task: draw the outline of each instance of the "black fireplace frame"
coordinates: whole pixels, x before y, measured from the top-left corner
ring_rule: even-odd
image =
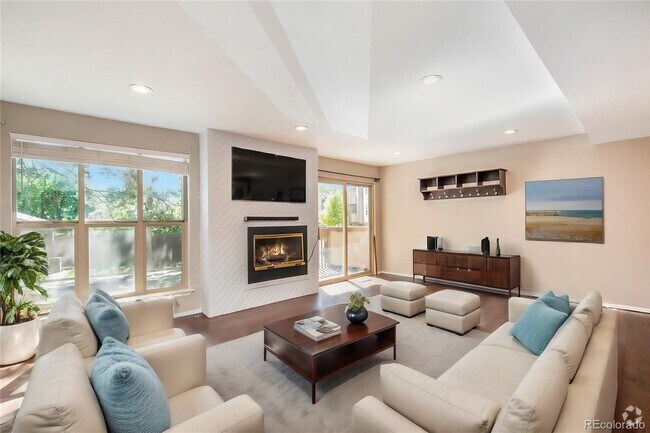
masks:
[[[275,226],[253,227],[248,227],[248,238],[247,242],[248,250],[248,284],[252,284],[261,282],[304,275],[308,275],[308,264],[307,247],[308,243],[307,230],[307,225],[301,226]],[[292,233],[301,233],[303,236],[303,257],[306,264],[294,266],[255,271],[253,244],[253,239],[254,235],[283,234],[290,234]]]

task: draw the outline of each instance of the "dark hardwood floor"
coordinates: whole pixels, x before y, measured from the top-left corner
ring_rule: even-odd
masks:
[[[301,314],[305,314],[323,307],[347,302],[349,294],[345,293],[340,295],[330,296],[321,290],[318,294],[309,295],[230,314],[209,318],[202,314],[179,318],[175,320],[175,326],[181,328],[188,334],[202,334],[207,340],[208,347],[242,337],[262,330],[265,324],[282,318]],[[486,332],[491,333],[507,320],[507,297],[502,295],[483,292],[471,292],[478,294],[481,298],[481,309],[482,313],[481,322],[477,329]],[[375,285],[368,288],[359,288],[368,298],[379,294],[379,286]],[[438,284],[426,283],[428,294],[451,287]],[[379,278],[387,280],[410,280],[408,279],[380,273]],[[454,287],[455,290],[465,290]]]
[[[206,338],[208,347],[248,335],[262,330],[264,324],[286,317],[308,313],[323,307],[346,302],[349,294],[330,296],[321,289],[320,293],[271,304],[214,318],[208,318],[202,314],[175,319],[175,326],[181,328],[188,334],[200,333]],[[624,410],[631,405],[642,409],[646,419],[646,431],[649,431],[650,419],[650,315],[623,311],[618,313],[619,374],[618,395],[615,415],[619,421]],[[33,363],[33,359],[23,363],[0,368],[0,433],[8,433],[26,387]],[[507,296],[483,292],[473,292],[481,296],[481,321],[478,329],[488,333],[492,332],[507,320]],[[428,294],[451,287],[440,284],[426,283]],[[359,289],[368,297],[379,294],[379,285]],[[379,278],[387,280],[410,280],[380,273]]]

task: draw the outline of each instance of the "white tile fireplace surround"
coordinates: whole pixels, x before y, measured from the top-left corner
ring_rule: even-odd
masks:
[[[318,173],[318,159],[316,150],[215,130],[208,130],[200,134],[201,277],[202,312],[206,315],[212,317],[304,295],[318,292],[318,259],[309,261],[306,275],[248,284],[248,228],[266,226],[307,226],[306,250],[308,256],[317,241],[318,221],[317,201]],[[232,159],[231,150],[232,146],[291,157],[306,159],[306,203],[291,203],[240,201],[231,199],[231,169]],[[298,216],[298,221],[264,221],[244,222],[246,216],[281,217]]]

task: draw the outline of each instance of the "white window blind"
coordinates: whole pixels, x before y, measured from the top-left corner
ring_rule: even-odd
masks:
[[[189,175],[189,154],[139,149],[127,147],[34,136],[22,134],[10,133],[12,144],[12,156],[16,158],[24,158],[70,162],[88,164],[110,165],[138,169],[168,172],[183,175]]]

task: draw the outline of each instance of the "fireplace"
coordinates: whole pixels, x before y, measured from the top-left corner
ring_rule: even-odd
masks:
[[[275,226],[271,227],[248,227],[248,284],[307,274],[307,226]]]

